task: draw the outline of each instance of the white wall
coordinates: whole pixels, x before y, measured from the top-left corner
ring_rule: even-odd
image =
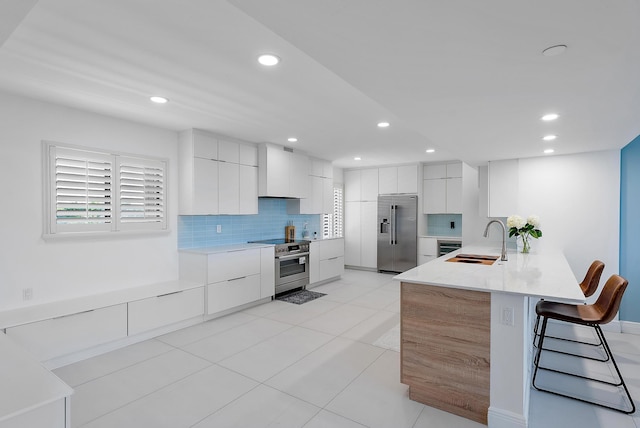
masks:
[[[0,229],[2,244],[0,248],[0,310],[13,307],[174,279],[178,278],[177,232],[177,133],[2,93],[0,93],[0,145],[2,149],[0,175],[2,202]],[[139,237],[44,241],[41,236],[43,232],[43,205],[41,140],[47,140],[135,154],[169,158],[169,234]],[[22,288],[33,287],[33,301],[22,301]]]
[[[542,250],[546,247],[557,247],[563,250],[578,281],[582,280],[589,265],[595,259],[601,259],[606,265],[601,284],[613,273],[618,273],[619,265],[620,173],[620,151],[614,150],[570,155],[520,159],[519,170],[518,214],[525,216],[536,214],[541,217],[542,238],[538,240],[531,240],[533,250]]]
[[[482,242],[484,228],[487,222],[486,216],[480,216],[478,207],[480,203],[479,176],[479,169],[472,167],[464,162],[462,163],[463,171],[462,177],[463,179],[463,197],[462,236],[463,245],[468,245],[475,242]]]

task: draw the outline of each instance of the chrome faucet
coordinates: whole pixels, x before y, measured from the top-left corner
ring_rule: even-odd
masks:
[[[495,219],[494,219],[490,221],[489,222],[486,227],[484,233],[484,235],[485,239],[488,235],[489,228],[492,223],[498,223],[502,228],[503,233],[502,246],[501,257],[500,261],[507,261],[506,246],[506,238],[507,240],[506,228],[503,222],[499,220]]]

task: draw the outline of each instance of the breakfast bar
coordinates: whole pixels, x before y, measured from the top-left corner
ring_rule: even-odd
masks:
[[[467,246],[396,276],[401,283],[401,381],[409,386],[410,398],[430,406],[485,424],[491,427],[528,427],[528,419],[532,332],[531,306],[540,298],[577,303],[585,300],[568,262],[561,251],[546,250],[527,254],[509,252],[507,261],[499,260],[501,249],[490,246]]]

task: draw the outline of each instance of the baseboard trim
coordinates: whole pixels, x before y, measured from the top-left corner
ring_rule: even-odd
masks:
[[[632,334],[636,335],[640,335],[640,323],[636,322],[624,321],[618,321],[621,326],[621,332],[624,333]]]
[[[492,428],[528,428],[528,420],[527,416],[519,414],[506,410],[493,407],[489,407],[488,412],[488,426]]]
[[[373,268],[365,267],[350,265],[345,265],[345,269],[357,270],[364,271],[374,272],[378,272],[377,268]]]

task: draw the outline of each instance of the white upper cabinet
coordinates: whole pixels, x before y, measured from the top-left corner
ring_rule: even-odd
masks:
[[[378,168],[372,169],[365,169],[361,170],[361,201],[377,201],[379,192],[378,183]]]
[[[218,142],[216,138],[210,134],[197,130],[191,130],[189,131],[185,131],[181,136],[192,145],[193,154],[191,155],[194,157],[214,160],[218,160]]]
[[[258,154],[257,147],[253,146],[241,144],[239,147],[239,163],[242,165],[258,167]]]
[[[378,193],[378,168],[371,168],[373,169],[351,170],[344,171],[345,191],[345,201],[377,201]]]
[[[456,213],[462,213],[463,198],[462,179],[462,162],[446,164],[425,165],[423,171],[423,213],[427,214]]]
[[[200,158],[195,158],[193,164],[193,169],[192,188],[190,189],[191,197],[185,204],[181,204],[180,214],[203,215],[219,214],[219,185],[218,180],[219,174],[218,161]],[[182,200],[182,191],[181,193],[181,202]]]
[[[309,161],[307,156],[282,146],[270,144],[263,144],[259,146],[258,154],[259,172],[259,196],[294,198],[307,198],[308,188]]]
[[[361,170],[345,170],[344,173],[344,195],[345,201],[361,201]]]
[[[222,140],[218,140],[218,160],[232,163],[239,164],[240,159],[239,152],[239,144],[235,142]]]
[[[178,150],[179,162],[178,172],[179,176],[179,215],[205,215],[218,214],[218,146],[217,139],[210,134],[197,130],[188,130],[180,133]]]
[[[299,198],[308,198],[308,187],[309,161],[307,155],[294,152],[289,154],[290,170],[289,184],[290,190],[290,197]]]
[[[379,168],[379,194],[393,194],[412,193],[414,194],[418,192],[418,169],[417,165],[409,165],[405,166],[398,166]]]
[[[179,179],[180,185],[179,200],[179,215],[247,214],[257,214],[258,183],[257,178],[257,146],[224,140],[204,131],[192,129],[180,133],[179,142]]]
[[[258,166],[250,166],[241,164],[239,167],[239,214],[258,214]],[[257,158],[257,152],[256,154],[256,160]]]
[[[308,163],[307,180],[308,184],[307,191],[307,197],[299,199],[289,199],[287,202],[287,210],[289,214],[327,214],[333,212],[333,178],[326,175],[332,175],[333,168],[330,161],[314,158],[309,158]]]
[[[219,162],[219,214],[238,214],[240,211],[240,165],[236,163],[226,162]]]

